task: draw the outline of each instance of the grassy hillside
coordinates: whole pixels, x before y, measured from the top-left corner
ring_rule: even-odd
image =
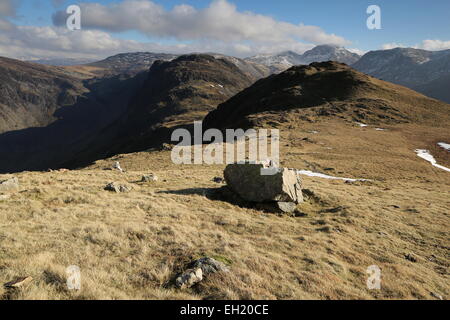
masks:
[[[176,166],[171,163],[169,151],[153,151],[123,155],[97,162],[84,170],[23,173],[17,175],[21,184],[21,191],[0,202],[0,240],[1,246],[0,283],[5,283],[18,276],[32,276],[35,280],[22,289],[14,291],[2,289],[2,299],[307,299],[434,299],[440,295],[445,299],[450,293],[448,268],[450,187],[450,174],[417,157],[413,150],[417,148],[428,148],[442,165],[450,165],[449,152],[434,147],[436,141],[450,137],[440,128],[400,124],[385,126],[386,131],[378,131],[372,126],[362,128],[352,122],[341,119],[314,123],[294,121],[283,123],[292,130],[282,130],[282,164],[287,167],[311,170],[341,177],[372,179],[371,181],[349,183],[310,177],[303,178],[307,201],[299,206],[297,217],[275,215],[231,203],[222,185],[212,182],[213,177],[222,176],[223,166]],[[203,256],[213,257],[230,265],[231,273],[214,275],[191,289],[181,291],[171,287],[171,281],[192,260]],[[70,265],[79,265],[82,273],[82,291],[67,291],[65,269]],[[367,268],[377,264],[382,270],[382,289],[373,291],[366,288]],[[103,187],[114,180],[133,187],[132,192],[118,194],[104,191]],[[157,183],[139,183],[141,175],[154,172],[160,179]],[[126,173],[106,170],[119,160]]]

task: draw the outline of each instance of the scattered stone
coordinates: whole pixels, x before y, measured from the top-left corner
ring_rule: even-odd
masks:
[[[258,203],[256,207],[260,210],[266,211],[272,213],[282,213],[280,214],[287,213],[293,213],[295,212],[297,208],[297,204],[293,202],[268,202],[264,203]]]
[[[332,228],[330,226],[326,226],[321,228],[316,229],[317,231],[326,233],[330,233],[332,232]]]
[[[411,262],[416,263],[418,261],[416,256],[412,253],[407,254],[405,255],[405,259]]]
[[[19,190],[19,182],[17,178],[15,177],[2,181],[0,181],[0,193],[7,192],[14,192]]]
[[[303,201],[301,176],[295,170],[283,168],[270,168],[266,165],[262,164],[257,164],[245,163],[243,164],[232,164],[227,166],[224,173],[225,180],[227,184],[231,189],[245,200],[253,202],[292,202],[297,204]],[[262,175],[263,170],[266,170],[267,175]]]
[[[189,288],[203,280],[205,276],[220,272],[229,272],[228,267],[223,263],[209,257],[205,257],[195,261],[191,264],[191,268],[182,273],[175,281],[176,286],[181,289]]]
[[[225,183],[225,179],[221,177],[214,177],[212,180],[213,182],[221,184]]]
[[[113,169],[117,170],[123,173],[124,172],[120,165],[120,164],[117,160],[113,166]]]
[[[0,195],[0,201],[4,201],[9,199],[11,196],[9,195]]]
[[[174,146],[170,144],[165,143],[160,147],[160,151],[172,151],[174,147]]]
[[[4,287],[9,288],[19,288],[24,286],[31,282],[34,279],[30,276],[26,276],[28,277],[24,277],[16,278],[16,279],[5,284],[4,283]]]
[[[345,206],[340,206],[338,207],[327,209],[322,210],[321,213],[337,213],[343,211],[345,211],[349,208]]]
[[[122,193],[129,192],[131,191],[131,188],[127,186],[118,184],[119,183],[113,182],[111,183],[109,183],[103,190],[110,191],[118,193]]]
[[[157,182],[159,180],[158,176],[154,175],[155,174],[150,174],[148,175],[144,175],[141,180],[141,182]]]
[[[431,293],[430,292],[431,296],[439,300],[444,300],[442,296],[442,295],[432,292]]]
[[[204,276],[206,276],[219,272],[229,272],[228,268],[225,264],[214,259],[212,258],[206,257],[198,260],[193,263],[193,268],[195,269],[200,267],[202,271]]]
[[[186,271],[180,276],[176,279],[175,283],[178,288],[180,289],[184,289],[189,288],[203,280],[203,272],[201,268],[197,268],[195,269],[190,269]]]

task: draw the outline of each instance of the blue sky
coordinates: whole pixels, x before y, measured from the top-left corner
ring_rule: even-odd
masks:
[[[438,40],[445,43],[450,42],[450,0],[435,0],[431,1],[419,0],[339,0],[307,0],[227,0],[231,3],[236,5],[239,12],[249,12],[270,17],[279,22],[285,22],[297,25],[301,23],[321,28],[326,34],[334,34],[345,39],[348,43],[344,46],[365,51],[380,49],[387,44],[396,44],[404,46],[420,46],[424,40]],[[16,18],[9,18],[15,25],[35,27],[53,26],[52,15],[58,10],[63,10],[70,4],[78,4],[78,1],[27,0],[23,0],[18,8]],[[140,30],[103,30],[116,39],[131,40],[142,42],[149,42],[156,41],[161,44],[190,43],[192,39],[158,35]],[[164,7],[168,12],[178,5],[187,4],[199,10],[209,7],[212,0],[153,0],[153,2]],[[382,12],[382,30],[370,30],[366,27],[367,7],[373,4],[380,5]],[[115,3],[120,3],[124,0],[85,0],[84,2],[97,3],[108,7]],[[312,41],[302,41],[308,44]],[[94,22],[92,28],[96,28]],[[60,4],[55,6],[56,1]]]

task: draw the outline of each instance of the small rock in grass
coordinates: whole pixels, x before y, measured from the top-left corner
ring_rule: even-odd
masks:
[[[431,294],[431,296],[439,300],[444,300],[442,296],[443,295],[438,294],[434,292],[429,293]]]
[[[118,184],[119,183],[113,182],[111,183],[110,183],[104,188],[106,191],[110,191],[118,193],[123,193],[132,191],[131,190],[131,188],[127,186]]]
[[[5,192],[14,192],[19,190],[19,182],[17,178],[15,177],[2,181],[0,181],[0,193]]]
[[[187,270],[180,276],[176,279],[175,283],[178,288],[183,289],[189,288],[203,280],[203,272],[201,268],[197,268],[195,269],[191,269]]]
[[[198,260],[193,263],[193,268],[201,268],[203,272],[203,275],[207,276],[207,275],[219,272],[229,272],[229,270],[227,266],[223,263],[216,260],[212,258],[205,257]]]
[[[181,274],[175,281],[176,286],[181,289],[189,288],[202,281],[204,277],[215,273],[222,272],[229,272],[228,267],[223,263],[211,258],[206,257],[195,261],[191,264],[192,267]]]
[[[216,183],[223,184],[221,183],[225,183],[225,182],[224,178],[220,177],[214,177],[212,181]]]
[[[412,253],[407,254],[405,255],[405,259],[411,262],[416,263],[418,261],[416,256]]]
[[[142,176],[141,182],[157,182],[159,179],[156,175],[152,174],[148,174],[150,175],[146,175]]]
[[[117,160],[113,166],[113,169],[117,170],[121,172],[124,172],[120,165],[120,164]]]
[[[8,282],[9,283],[4,284],[4,287],[9,288],[19,288],[24,286],[31,282],[34,279],[30,276],[26,276],[28,277],[23,277],[17,278],[12,281]]]

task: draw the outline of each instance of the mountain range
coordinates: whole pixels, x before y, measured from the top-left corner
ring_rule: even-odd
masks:
[[[157,147],[167,142],[173,129],[179,127],[189,127],[194,120],[201,120],[209,113],[205,120],[205,124],[250,124],[249,115],[258,108],[265,112],[290,109],[292,105],[315,108],[325,115],[331,114],[340,118],[355,121],[392,121],[400,123],[413,119],[410,113],[397,106],[401,103],[389,98],[367,100],[373,90],[378,97],[387,97],[388,90],[400,92],[399,88],[387,90],[388,85],[369,81],[360,73],[354,73],[348,64],[358,59],[357,55],[343,48],[331,46],[319,46],[301,55],[291,52],[269,57],[243,59],[217,54],[195,54],[179,56],[167,54],[141,53],[120,54],[101,61],[84,65],[57,67],[0,58],[0,155],[0,171],[42,170],[47,168],[74,167],[115,154]],[[351,66],[355,69],[387,81],[398,83],[442,100],[448,99],[449,67],[449,51],[431,52],[413,49],[394,49],[368,53]],[[291,64],[302,64],[310,61],[331,59],[346,61],[348,65],[311,63],[307,68],[295,67],[281,72]],[[344,95],[370,87],[358,97]],[[436,114],[444,107],[440,105],[430,113]],[[262,95],[248,99],[251,91]],[[427,119],[422,109],[413,110]],[[223,105],[234,104],[228,112]],[[243,95],[247,99],[236,104]],[[211,119],[223,112],[215,121]],[[436,105],[429,100],[428,105]],[[325,100],[328,107],[322,106]]]
[[[373,51],[366,54],[358,61],[352,65],[355,69],[381,79],[402,85],[413,89],[440,100],[450,103],[448,88],[450,72],[450,50],[436,51],[428,51],[419,49],[407,48],[397,48],[389,50]]]
[[[342,47],[330,45],[319,45],[310,50],[306,51],[303,55],[292,51],[288,51],[273,55],[259,55],[245,59],[247,60],[270,67],[273,72],[278,72],[283,71],[295,65],[307,65],[314,62],[333,61],[341,62],[350,65],[356,62],[360,59],[359,55],[348,50]]]
[[[19,288],[0,285],[0,299],[73,299],[284,300],[301,299],[446,299],[450,292],[448,281],[448,226],[450,154],[446,148],[449,143],[450,105],[424,95],[404,86],[376,78],[337,61],[314,62],[308,65],[297,65],[278,72],[254,62],[216,54],[192,54],[139,63],[138,54],[128,54],[93,65],[57,67],[0,58],[0,233],[1,251],[0,284],[23,283]],[[293,186],[286,175],[279,186],[296,188],[304,199],[290,215],[272,212],[262,203],[245,202],[227,184],[225,164],[179,165],[173,161],[171,133],[180,127],[192,133],[193,121],[203,121],[203,129],[279,129],[280,165],[297,177]],[[208,268],[224,263],[228,272],[209,273],[191,288],[175,287],[178,276],[204,272],[196,263],[211,258],[217,263],[202,265]],[[66,290],[67,265],[81,266],[83,280],[80,291]],[[382,290],[367,290],[367,266],[376,266],[383,271]],[[257,194],[274,184],[280,174],[253,188]],[[439,82],[443,75],[429,78],[430,89],[446,88]],[[195,145],[204,151],[217,146],[215,153],[222,154],[219,144]],[[242,177],[241,188],[251,186],[254,178]],[[411,65],[430,63],[421,58]]]

